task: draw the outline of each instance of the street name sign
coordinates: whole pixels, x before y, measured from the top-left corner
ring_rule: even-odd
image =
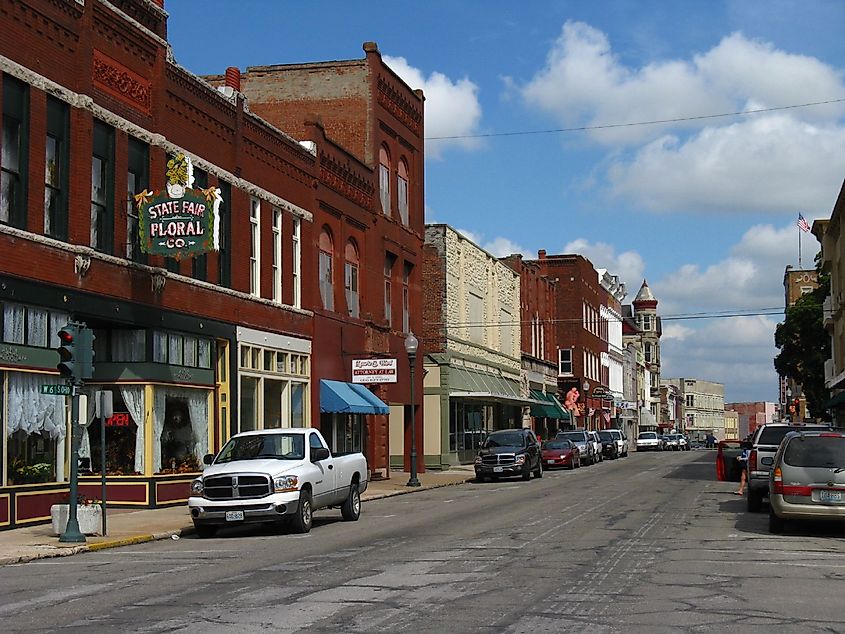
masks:
[[[41,384],[41,394],[65,396],[72,396],[72,386],[63,384]]]

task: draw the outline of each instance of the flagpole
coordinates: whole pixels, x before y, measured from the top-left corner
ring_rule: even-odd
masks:
[[[796,227],[798,228],[798,235],[799,239],[798,244],[798,256],[799,254],[798,266],[799,270],[802,270],[802,265],[801,242],[801,238],[802,230],[800,227]]]

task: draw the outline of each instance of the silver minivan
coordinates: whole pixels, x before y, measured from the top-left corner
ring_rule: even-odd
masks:
[[[771,533],[782,533],[786,520],[836,520],[845,521],[845,434],[831,431],[789,432],[784,438],[775,456],[769,481],[769,497],[770,505],[769,528]]]

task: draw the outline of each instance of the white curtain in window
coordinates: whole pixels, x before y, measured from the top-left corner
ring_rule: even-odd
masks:
[[[56,312],[50,312],[50,324],[49,328],[50,336],[50,340],[49,347],[54,349],[59,347],[61,342],[58,337],[58,331],[62,329],[70,320],[68,313]]]
[[[87,412],[80,412],[80,423],[84,426],[81,435],[81,441],[79,453],[79,457],[91,457],[90,440],[89,432],[90,426],[95,417],[95,408],[96,404],[93,389],[86,400],[87,404]]]
[[[155,473],[161,470],[161,437],[164,426],[166,403],[168,392],[166,388],[156,387],[154,396],[153,419],[153,459],[152,472]]]
[[[48,317],[47,311],[42,309],[28,308],[27,332],[27,336],[26,340],[28,345],[38,347],[47,347],[48,339],[47,333]]]
[[[143,360],[144,348],[144,330],[112,330],[111,335],[112,346],[111,355],[111,361],[120,362],[139,362]]]
[[[209,443],[208,438],[208,391],[204,390],[183,388],[166,388],[156,387],[155,392],[153,418],[153,472],[161,471],[161,438],[164,427],[166,404],[168,398],[180,399],[186,402],[195,444],[193,450],[196,457],[200,460],[204,454],[208,452]]]
[[[127,408],[128,412],[135,423],[137,428],[136,434],[135,451],[135,463],[134,468],[136,472],[144,474],[144,456],[145,452],[144,433],[144,388],[141,386],[119,386],[120,394]]]
[[[38,374],[11,372],[8,374],[7,435],[10,436],[20,429],[27,434],[46,432],[54,439],[63,440],[66,434],[67,424],[65,405],[65,398],[52,395],[42,395],[39,388],[43,384],[58,384],[62,382],[59,378]]]
[[[7,343],[20,344],[24,344],[25,306],[8,303],[4,305],[4,318],[3,341]]]

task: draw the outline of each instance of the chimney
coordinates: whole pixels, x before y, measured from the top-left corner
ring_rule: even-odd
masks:
[[[164,7],[164,0],[153,0],[153,3],[163,9]]]
[[[238,67],[227,67],[225,74],[225,85],[231,88],[235,91],[240,92],[241,88],[241,83],[240,79],[241,77],[240,72]]]
[[[544,250],[538,250],[538,259],[542,260],[546,259],[546,251]]]

